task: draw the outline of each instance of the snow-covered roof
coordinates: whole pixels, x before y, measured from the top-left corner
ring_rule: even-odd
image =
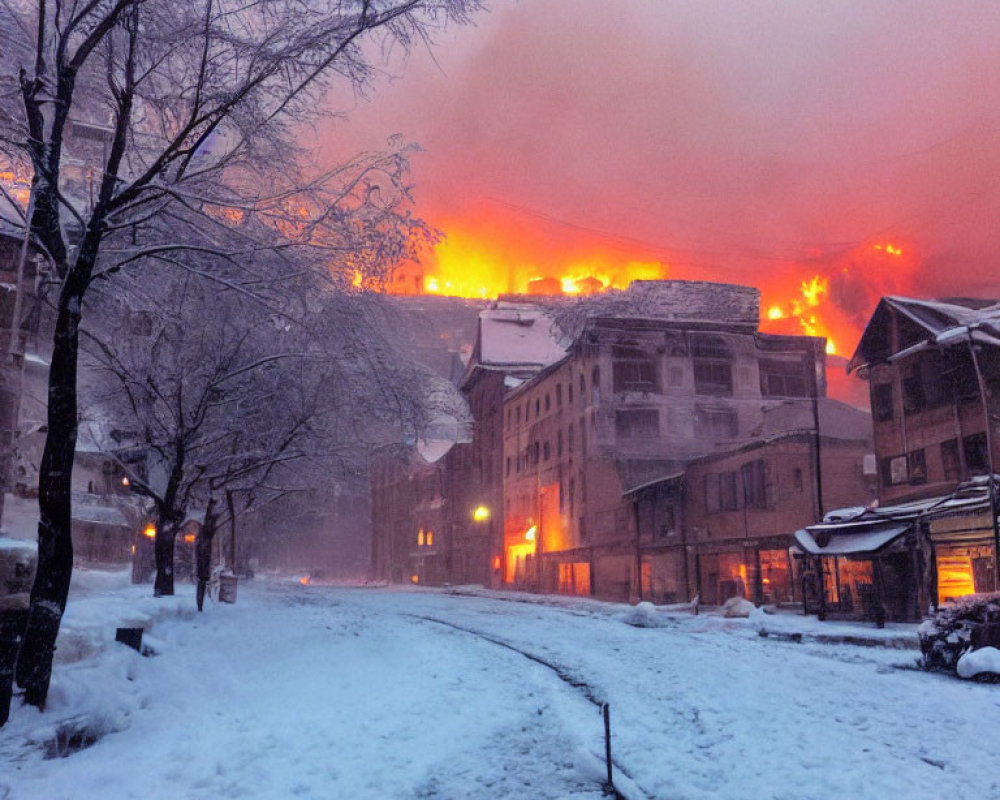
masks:
[[[818,531],[814,528],[798,530],[794,533],[796,541],[805,552],[814,555],[845,555],[877,552],[887,546],[910,528],[910,523],[894,523],[871,526],[864,530],[848,532],[842,532],[835,534]]]
[[[874,535],[881,531],[886,533],[901,526],[904,530],[919,518],[935,518],[971,512],[981,512],[989,508],[988,476],[980,476],[961,485],[952,494],[939,496],[906,503],[872,508],[864,507],[853,507],[833,510],[825,514],[823,522],[808,526],[804,531],[814,541],[830,537],[830,542],[822,547],[824,553],[870,552],[872,542],[877,543],[879,537]],[[796,537],[809,553],[819,554],[807,546],[797,532]],[[834,548],[862,546],[869,548],[864,550],[842,550]]]
[[[97,496],[82,492],[72,492],[72,517],[74,521],[129,528],[131,524],[117,504],[110,503]]]
[[[480,313],[478,365],[485,368],[502,369],[522,367],[540,369],[563,358],[567,351],[559,342],[559,332],[550,314],[534,304],[499,302],[495,306]]]
[[[926,338],[893,355],[899,356],[917,352],[928,347],[964,343],[971,341],[1000,348],[1000,302],[979,308],[948,301],[925,300],[888,295],[882,299],[872,316],[847,367],[848,372],[863,366],[872,360],[872,356],[882,341],[879,331],[885,324],[885,315],[890,309],[912,321],[926,331]]]

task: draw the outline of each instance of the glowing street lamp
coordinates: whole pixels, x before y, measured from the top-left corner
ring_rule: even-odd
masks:
[[[490,510],[486,506],[480,505],[474,509],[472,516],[475,521],[487,521],[490,517]]]

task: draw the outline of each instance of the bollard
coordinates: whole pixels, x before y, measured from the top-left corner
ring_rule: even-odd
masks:
[[[116,629],[116,640],[141,653],[141,645],[143,628],[125,627],[120,627]]]
[[[612,759],[610,729],[610,707],[608,703],[604,703],[602,707],[604,724],[605,740],[605,751],[607,775],[607,786],[613,790]]]

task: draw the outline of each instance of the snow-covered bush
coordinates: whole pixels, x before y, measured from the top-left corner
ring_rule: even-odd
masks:
[[[989,595],[962,599],[939,610],[934,617],[923,622],[918,629],[923,667],[930,670],[942,670],[957,673],[959,660],[968,652],[995,644],[994,639],[1000,635],[1000,594]]]
[[[757,608],[752,602],[744,598],[736,596],[728,599],[722,606],[722,612],[724,617],[731,618],[747,618]]]
[[[957,674],[961,677],[967,679],[985,679],[991,682],[1000,682],[1000,650],[994,647],[987,646],[965,653],[959,660],[957,666]]]
[[[647,601],[639,603],[628,611],[623,618],[624,622],[635,627],[652,628],[657,627],[661,627],[664,623],[659,614],[655,605],[650,602]]]

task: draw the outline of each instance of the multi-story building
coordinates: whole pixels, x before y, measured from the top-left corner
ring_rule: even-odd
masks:
[[[480,312],[476,339],[459,386],[471,412],[472,427],[470,440],[457,443],[433,465],[415,452],[405,461],[396,455],[379,463],[373,476],[373,564],[377,579],[435,584],[447,582],[500,586],[503,550],[502,407],[504,394],[566,354],[559,344],[551,316],[533,303],[503,300]]]
[[[510,586],[636,600],[642,593],[643,564],[636,541],[637,526],[629,494],[638,487],[683,473],[693,461],[745,445],[762,436],[766,411],[793,400],[811,407],[810,397],[825,394],[824,341],[813,337],[768,335],[758,332],[759,292],[749,287],[682,281],[635,282],[628,290],[582,305],[577,312],[559,311],[560,323],[570,341],[567,354],[506,395],[503,408],[504,582]],[[793,528],[782,531],[789,545]],[[670,519],[655,524],[670,528]]]

